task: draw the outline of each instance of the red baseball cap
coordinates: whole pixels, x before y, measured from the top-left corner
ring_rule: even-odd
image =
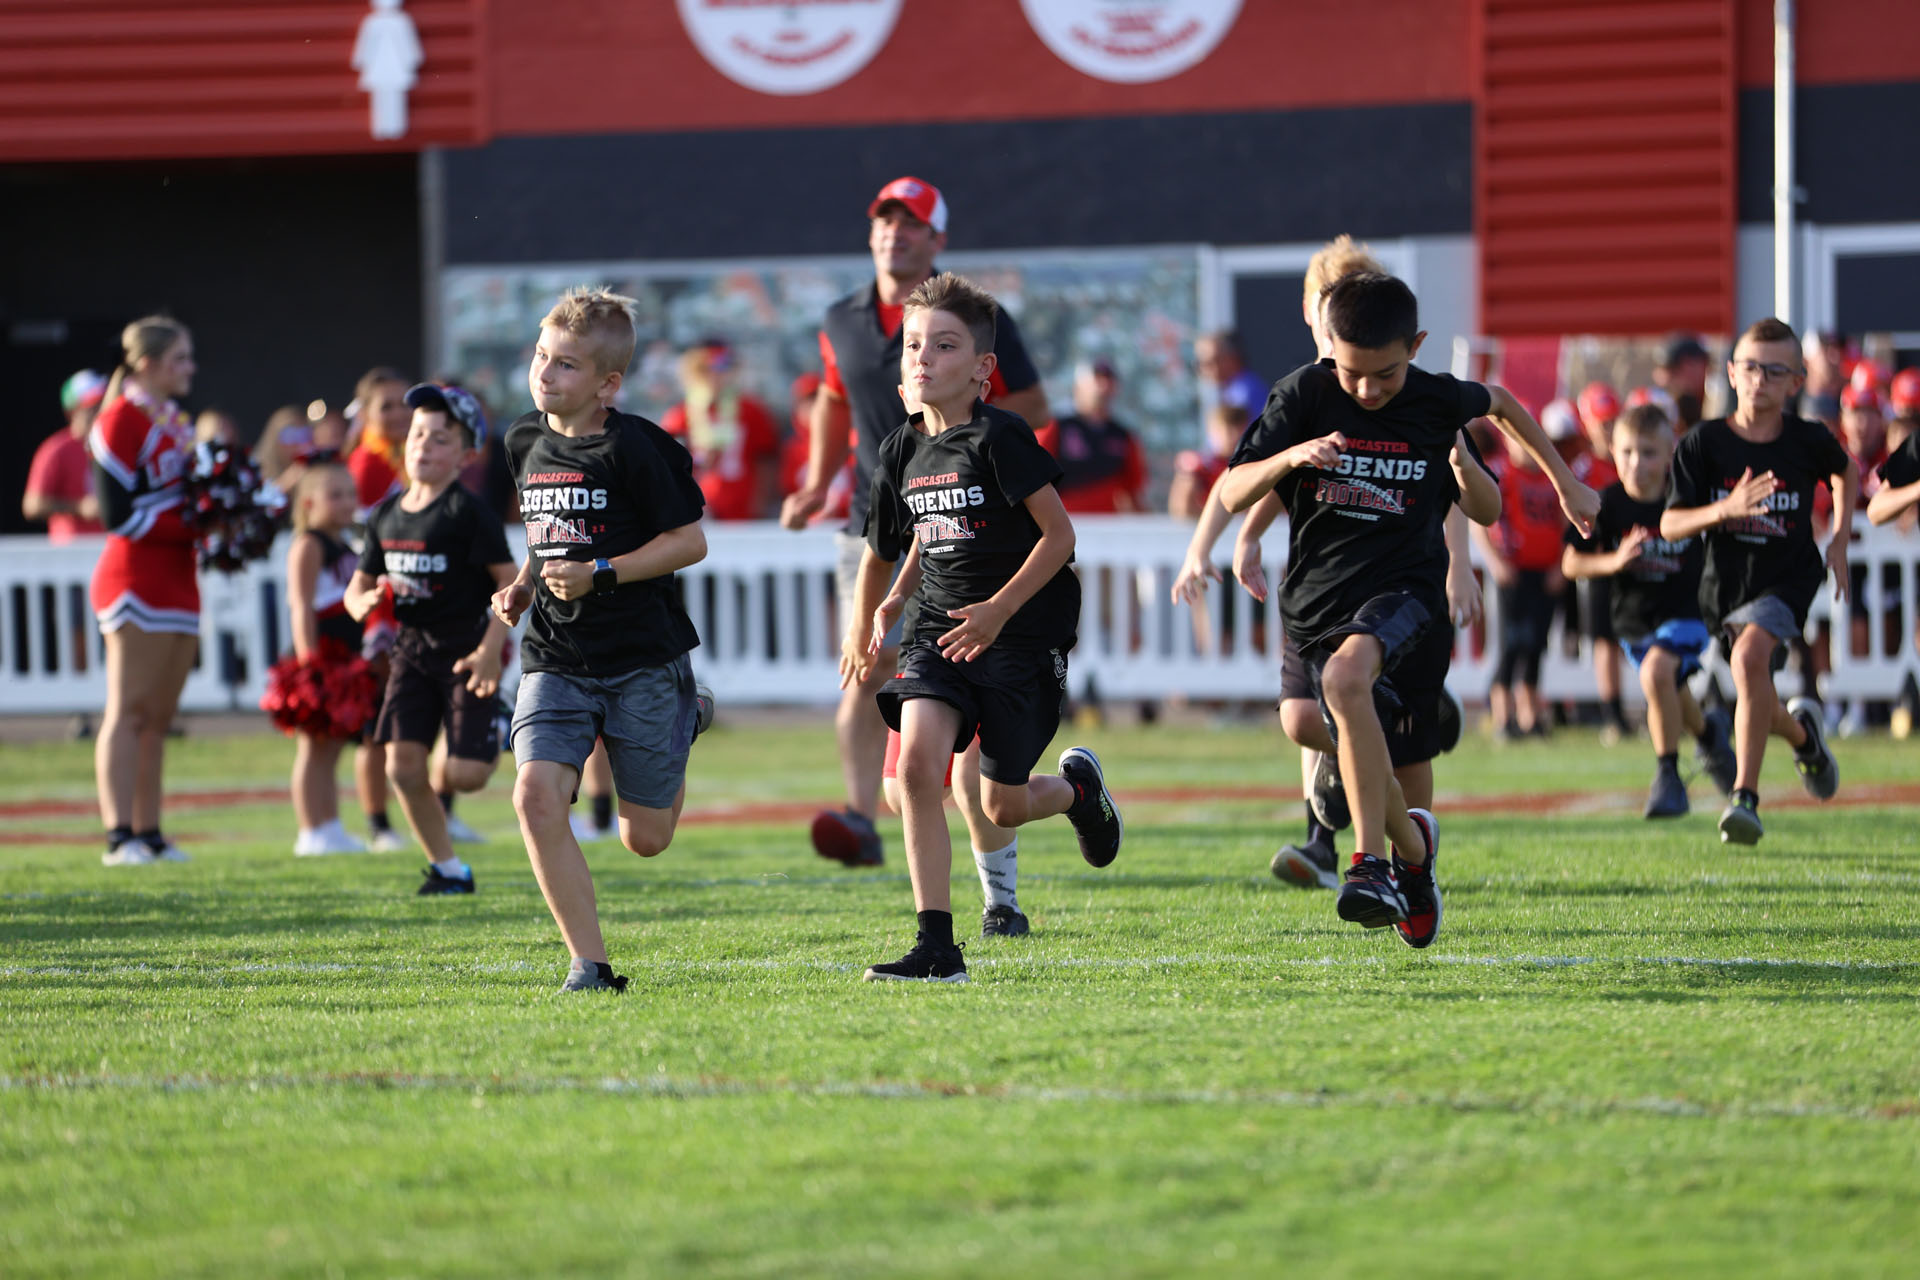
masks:
[[[1578,399],[1578,408],[1583,419],[1592,423],[1606,422],[1616,418],[1620,412],[1620,403],[1614,391],[1608,384],[1596,381],[1588,384],[1582,391]]]
[[[884,205],[891,202],[899,202],[915,217],[930,226],[934,232],[944,234],[947,224],[947,205],[938,189],[916,177],[905,176],[895,179],[884,186],[869,205],[868,217],[877,216]]]
[[[1886,382],[1886,376],[1880,365],[1870,358],[1863,357],[1854,363],[1849,374],[1849,385],[1864,391],[1875,389]]]
[[[1855,410],[1870,409],[1876,411],[1881,411],[1881,402],[1877,389],[1869,383],[1864,385],[1856,381],[1843,388],[1840,397],[1841,404],[1844,409]]]
[[[1891,384],[1890,397],[1893,408],[1898,412],[1903,413],[1920,408],[1920,368],[1910,368],[1901,371],[1894,376]]]

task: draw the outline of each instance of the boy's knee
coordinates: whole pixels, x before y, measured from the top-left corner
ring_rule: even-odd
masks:
[[[1301,745],[1322,735],[1323,721],[1318,707],[1311,699],[1291,698],[1280,702],[1279,713],[1282,730],[1291,741]]]
[[[1024,788],[1016,789],[993,787],[982,795],[982,812],[994,825],[1007,828],[1016,827],[1024,823],[1029,815]]]
[[[622,821],[621,826],[621,837],[624,847],[640,857],[649,858],[659,855],[670,845],[673,833],[671,827],[662,828],[659,824],[628,821]]]
[[[938,795],[944,790],[946,761],[919,757],[903,752],[897,764],[898,785],[902,796],[911,795],[915,796]]]
[[[444,763],[444,780],[449,790],[465,793],[480,791],[486,784],[494,770],[494,762],[462,758],[449,757]]]
[[[1345,654],[1338,654],[1329,660],[1322,671],[1321,684],[1323,695],[1331,708],[1353,709],[1362,704],[1371,705],[1374,676],[1370,663]]]
[[[410,789],[427,783],[429,770],[425,753],[405,750],[390,750],[387,754],[386,769],[389,779],[397,788]]]
[[[558,816],[564,818],[569,806],[569,797],[548,777],[544,777],[532,770],[523,769],[515,779],[512,798],[515,811],[524,821],[537,826]]]

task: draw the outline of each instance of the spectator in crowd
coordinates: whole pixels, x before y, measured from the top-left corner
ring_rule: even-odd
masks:
[[[811,441],[811,425],[815,402],[822,389],[822,380],[819,374],[807,371],[794,379],[789,390],[790,416],[790,432],[782,447],[780,490],[783,499],[797,492],[805,482]],[[847,519],[854,479],[855,460],[851,449],[848,457],[829,485],[825,505],[811,519],[812,524],[826,521],[844,523]]]
[[[1540,669],[1554,612],[1565,585],[1560,566],[1565,522],[1558,494],[1551,480],[1523,449],[1509,449],[1499,476],[1502,504],[1501,516],[1490,532],[1476,524],[1471,528],[1496,587],[1499,619],[1498,661],[1489,700],[1495,733],[1504,740],[1547,735],[1549,728],[1539,687]],[[1542,425],[1557,446],[1578,430],[1565,416],[1543,414]]]
[[[1251,418],[1247,410],[1223,403],[1211,406],[1206,413],[1206,441],[1203,448],[1182,450],[1176,455],[1174,476],[1169,489],[1168,513],[1183,519],[1198,520],[1206,509],[1207,499]]]
[[[1685,332],[1672,335],[1667,341],[1654,371],[1654,383],[1673,398],[1682,432],[1701,421],[1704,416],[1706,392],[1710,361],[1708,350],[1697,336]]]
[[[216,407],[211,407],[202,411],[195,419],[194,439],[196,444],[210,443],[233,448],[244,448],[244,442],[239,425],[235,419],[225,411]]]
[[[1201,378],[1214,388],[1212,403],[1238,410],[1248,422],[1258,416],[1265,406],[1270,383],[1246,367],[1242,343],[1237,331],[1222,329],[1202,336],[1195,341],[1195,361]],[[1227,456],[1238,443],[1238,434],[1228,445],[1225,454],[1214,455],[1216,435],[1209,422],[1201,447],[1210,459]]]
[[[1100,358],[1077,368],[1073,388],[1074,412],[1045,425],[1035,432],[1039,441],[1059,463],[1064,474],[1057,488],[1068,513],[1123,513],[1143,511],[1147,475],[1145,458],[1136,432],[1112,418],[1112,406],[1118,390],[1118,378],[1111,362]]]
[[[22,503],[22,513],[28,521],[46,521],[51,542],[66,543],[81,535],[102,532],[98,501],[93,490],[89,455],[86,441],[105,392],[108,380],[92,369],[83,369],[73,374],[62,386],[60,397],[67,425],[47,438],[37,449],[31,461]]]
[[[1806,368],[1806,378],[1800,401],[1802,416],[1823,422],[1837,428],[1840,412],[1839,395],[1847,380],[1846,348],[1843,336],[1831,331],[1807,333],[1801,344]]]
[[[683,351],[678,368],[684,399],[665,413],[659,425],[683,444],[693,458],[695,474],[706,500],[706,514],[716,520],[752,520],[772,515],[780,455],[777,429],[770,413],[759,400],[741,393],[736,384],[736,360],[731,346],[723,340],[712,337]]]
[[[287,493],[291,493],[301,477],[291,469],[311,452],[312,433],[304,411],[298,405],[286,405],[274,411],[266,421],[254,451],[255,460],[263,476]]]
[[[1620,401],[1610,385],[1596,381],[1588,384],[1581,392],[1576,404],[1580,425],[1588,446],[1575,470],[1576,477],[1597,491],[1604,490],[1619,477],[1611,457],[1611,437],[1614,424],[1621,411]]]
[[[1920,423],[1920,368],[1911,368],[1899,371],[1891,380],[1888,399],[1891,411],[1886,430],[1886,449],[1889,455],[1899,450]]]

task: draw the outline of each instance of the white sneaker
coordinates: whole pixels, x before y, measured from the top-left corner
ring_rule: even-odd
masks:
[[[337,819],[310,830],[301,832],[296,840],[294,850],[296,856],[317,856],[364,853],[368,845],[349,834]]]
[[[583,844],[612,838],[615,834],[615,829],[611,826],[603,828],[595,825],[588,814],[572,814],[570,818],[570,827],[577,841]]]
[[[155,852],[150,851],[153,861],[160,862],[184,863],[190,861],[189,856],[169,840],[159,851]]]
[[[101,855],[102,866],[138,866],[151,865],[157,860],[145,844],[137,839],[130,839]]]
[[[485,844],[489,840],[455,814],[446,814],[446,824],[450,842],[458,844]]]
[[[376,853],[395,853],[408,851],[410,846],[406,838],[396,830],[389,828],[383,831],[373,832],[366,843],[369,850]]]

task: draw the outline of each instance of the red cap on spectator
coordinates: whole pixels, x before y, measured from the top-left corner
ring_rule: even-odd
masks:
[[[883,206],[890,202],[899,202],[915,217],[928,225],[937,233],[944,233],[947,225],[947,206],[941,193],[933,186],[915,177],[904,176],[887,183],[869,204],[868,217],[877,216]]]
[[[1849,379],[1849,386],[1867,391],[1875,391],[1887,381],[1884,370],[1873,360],[1863,357],[1854,364]]]
[[[1855,381],[1843,388],[1840,398],[1843,409],[1858,410],[1868,409],[1878,411],[1882,408],[1878,390],[1871,385],[1863,385]]]
[[[1890,394],[1892,406],[1897,413],[1905,413],[1920,409],[1920,368],[1909,368],[1899,372],[1892,380]]]
[[[1595,381],[1590,383],[1581,391],[1578,401],[1578,408],[1583,419],[1590,423],[1607,422],[1618,416],[1621,407],[1617,395],[1607,383]]]

